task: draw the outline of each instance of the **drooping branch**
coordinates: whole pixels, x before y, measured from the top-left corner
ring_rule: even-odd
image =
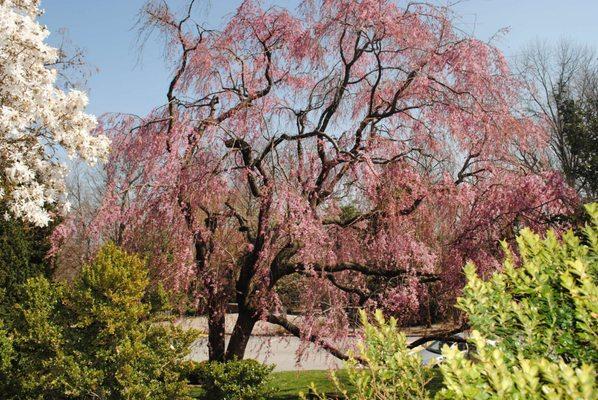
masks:
[[[364,360],[358,357],[351,357],[327,341],[312,334],[306,336],[302,334],[300,328],[285,318],[279,315],[269,314],[267,318],[267,321],[282,327],[288,332],[293,335],[304,340],[314,343],[327,351],[334,356],[342,360],[346,361],[352,358],[364,363]]]
[[[400,211],[400,215],[405,216],[406,216],[412,213],[417,209],[424,199],[423,195],[422,197],[417,198],[413,203],[412,205]]]
[[[407,348],[413,349],[417,347],[435,340],[444,340],[449,339],[452,341],[465,343],[466,339],[455,335],[461,333],[465,331],[469,328],[468,324],[463,324],[456,328],[439,332],[419,338],[409,344]]]
[[[350,287],[338,282],[337,278],[331,273],[329,273],[324,276],[331,282],[332,286],[333,285],[340,290],[346,293],[357,295],[359,298],[359,306],[363,306],[370,297],[372,295],[356,287]]]
[[[345,220],[331,219],[327,219],[323,221],[323,225],[335,225],[339,226],[343,228],[349,227],[361,221],[370,219],[377,215],[382,215],[383,211],[375,209],[365,213],[359,214],[350,218]]]
[[[370,276],[375,276],[389,278],[394,278],[403,276],[407,276],[411,273],[404,269],[397,268],[393,269],[376,269],[363,264],[352,262],[343,262],[338,264],[328,265],[322,265],[316,264],[312,265],[308,265],[301,263],[293,264],[292,271],[296,272],[313,270],[328,273],[336,273],[346,271],[358,272],[363,275]],[[415,276],[419,278],[422,283],[426,283],[438,281],[441,278],[436,274],[424,272],[415,272]]]
[[[328,219],[323,220],[323,225],[336,225],[343,228],[349,227],[361,221],[367,220],[384,215],[384,211],[379,209],[375,209],[368,212],[362,213],[352,217],[346,220]],[[417,210],[417,209],[424,199],[424,197],[418,197],[412,204],[412,205],[399,211],[399,215],[405,216],[409,215]]]

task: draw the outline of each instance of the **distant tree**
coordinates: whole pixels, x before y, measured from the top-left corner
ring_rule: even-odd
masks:
[[[564,171],[565,175],[571,177],[579,191],[587,201],[598,200],[598,97],[581,101],[570,98],[558,99],[558,107],[559,117],[562,121],[563,132],[569,151],[571,162]]]
[[[528,104],[534,115],[547,123],[550,133],[549,162],[562,172],[569,185],[574,188],[588,201],[596,198],[596,171],[598,170],[596,110],[598,102],[598,56],[592,47],[578,45],[566,39],[555,45],[539,42],[526,47],[518,61],[518,68],[524,78]],[[541,160],[541,153],[534,149],[524,154],[524,158],[532,168]]]
[[[91,260],[97,247],[97,242],[91,236],[82,234],[89,230],[101,201],[105,189],[104,182],[103,168],[99,165],[91,168],[82,162],[73,162],[71,168],[71,173],[66,182],[71,205],[70,217],[67,224],[74,224],[79,235],[61,237],[60,232],[66,226],[59,226],[58,230],[54,231],[53,237],[54,245],[47,254],[52,258],[54,267],[54,278],[70,280],[78,274],[82,266]],[[60,246],[57,245],[60,240]]]

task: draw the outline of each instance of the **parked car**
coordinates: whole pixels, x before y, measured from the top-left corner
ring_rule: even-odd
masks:
[[[422,358],[423,363],[426,365],[432,363],[436,364],[442,362],[444,358],[442,355],[442,349],[445,345],[451,347],[457,347],[461,351],[466,352],[468,355],[473,353],[475,349],[473,345],[464,341],[464,337],[460,335],[455,335],[448,338],[429,342],[419,353]]]

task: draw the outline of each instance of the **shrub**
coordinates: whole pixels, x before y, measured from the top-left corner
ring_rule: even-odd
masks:
[[[521,355],[528,357],[541,356],[557,362],[561,357],[565,362],[577,364],[583,362],[597,364],[598,357],[598,289],[596,285],[598,274],[598,204],[587,207],[592,222],[584,228],[579,238],[570,230],[559,239],[551,230],[543,238],[525,228],[517,238],[520,266],[516,266],[515,255],[504,246],[507,255],[502,273],[495,274],[485,282],[476,275],[474,265],[468,264],[465,269],[467,282],[457,306],[467,313],[472,329],[478,330],[485,338],[500,341],[500,350],[512,356]]]
[[[10,367],[10,362],[13,356],[12,342],[7,332],[4,328],[0,322],[0,375],[3,375]]]
[[[150,312],[154,315],[160,315],[164,316],[169,314],[172,310],[171,303],[169,297],[169,293],[164,289],[163,285],[159,283],[158,285],[147,290],[144,297],[144,302],[150,305]]]
[[[445,387],[435,397],[439,400],[469,400],[486,399],[490,400],[513,399],[521,400],[532,399],[561,399],[565,400],[596,399],[598,395],[595,379],[596,372],[593,366],[586,364],[576,367],[561,360],[554,361],[538,356],[529,359],[520,354],[513,357],[499,347],[491,345],[479,332],[473,331],[471,340],[477,347],[477,353],[474,360],[468,360],[462,352],[445,347],[443,354],[446,360],[440,365]]]
[[[594,204],[587,207],[591,222],[583,229],[580,238],[569,231],[559,240],[554,232],[548,232],[544,239],[528,230],[523,230],[517,240],[521,266],[515,267],[515,256],[509,252],[504,263],[504,271],[484,282],[476,276],[474,266],[470,264],[465,269],[468,282],[457,305],[467,313],[473,330],[471,340],[478,347],[474,361],[467,360],[459,351],[445,348],[443,354],[446,358],[441,368],[446,388],[437,397],[441,399],[589,399],[598,397],[595,378],[598,349],[598,289],[597,285],[598,261],[598,206]]]
[[[182,375],[183,361],[195,336],[193,332],[184,332],[169,324],[155,323],[150,312],[150,305],[144,302],[148,281],[145,265],[137,256],[129,255],[111,244],[104,247],[91,265],[84,267],[79,277],[69,286],[51,283],[44,277],[30,278],[22,288],[22,302],[16,306],[9,325],[14,355],[11,360],[11,368],[0,378],[0,391],[5,399],[163,399],[187,399],[187,385]]]
[[[346,364],[348,382],[347,386],[341,384],[337,376],[333,373],[333,382],[336,389],[345,399],[352,400],[374,399],[381,400],[401,399],[410,400],[419,400],[431,398],[426,386],[433,378],[433,371],[429,368],[422,366],[422,361],[418,354],[408,349],[406,335],[398,330],[396,319],[391,318],[387,321],[378,309],[374,315],[374,323],[369,322],[365,313],[361,310],[360,315],[364,330],[364,341],[358,345],[358,356],[349,360]],[[327,397],[323,394],[316,394],[321,400]],[[351,392],[346,387],[352,387]]]
[[[210,361],[195,363],[189,372],[189,382],[200,386],[203,391],[199,399],[206,400],[265,400],[272,391],[270,383],[269,376],[274,367],[265,365],[255,360],[249,359],[224,362]]]
[[[17,287],[25,283],[29,278],[41,275],[49,276],[52,272],[45,255],[49,248],[48,234],[51,228],[40,228],[29,226],[20,220],[6,220],[0,217],[0,319],[5,318],[7,313],[12,309],[13,305],[19,301]],[[5,205],[0,202],[0,215],[7,211]]]
[[[12,337],[9,325],[10,315],[21,300],[19,287],[29,279],[40,275],[47,276],[51,275],[51,267],[45,255],[49,248],[48,235],[53,227],[40,228],[31,226],[23,221],[0,218],[0,381],[12,368],[12,360],[15,356]],[[0,201],[0,216],[7,211],[6,205]],[[0,383],[0,389],[7,385]]]
[[[20,302],[14,306],[13,312],[9,314],[6,326],[8,335],[11,339],[13,351],[9,368],[5,370],[0,378],[0,392],[3,398],[10,399],[39,399],[62,398],[61,393],[67,391],[68,382],[75,379],[75,365],[73,358],[64,353],[65,343],[57,317],[56,309],[61,288],[53,285],[43,276],[28,279],[26,283],[17,289]]]

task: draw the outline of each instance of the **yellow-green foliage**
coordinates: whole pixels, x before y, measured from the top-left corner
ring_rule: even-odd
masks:
[[[516,267],[513,254],[509,253],[502,273],[496,273],[488,282],[477,278],[473,264],[465,268],[468,282],[457,305],[467,313],[473,330],[471,340],[477,346],[477,353],[472,361],[454,349],[444,348],[445,361],[441,366],[445,388],[437,397],[443,399],[597,399],[595,369],[598,351],[598,332],[597,328],[598,306],[597,270],[598,266],[598,205],[587,206],[592,223],[585,227],[581,238],[568,231],[560,240],[552,231],[543,238],[525,229],[517,239],[521,265]]]
[[[446,346],[443,350],[445,361],[440,365],[445,387],[436,395],[435,399],[452,400],[472,400],[485,399],[500,400],[504,399],[515,400],[541,399],[560,400],[568,399],[572,400],[593,399],[597,396],[594,367],[588,364],[582,364],[578,367],[566,363],[562,360],[554,361],[542,357],[526,358],[521,354],[514,356],[508,355],[500,347],[491,344],[477,331],[473,331],[471,341],[477,348],[477,353],[473,360],[467,359],[464,353]]]
[[[587,207],[592,223],[583,229],[584,235],[580,238],[569,231],[559,239],[551,230],[543,238],[525,228],[517,239],[520,265],[515,266],[515,256],[505,248],[507,255],[503,272],[495,274],[487,282],[476,276],[474,265],[470,264],[464,269],[468,280],[457,306],[467,313],[472,328],[477,330],[488,339],[499,340],[501,350],[511,355],[520,354],[527,357],[541,356],[556,361],[561,358],[570,363],[588,362],[595,365],[598,361],[598,289],[596,285],[598,269],[598,206],[595,204]]]
[[[110,244],[101,250],[92,264],[83,268],[79,277],[69,286],[52,283],[42,277],[31,278],[22,288],[23,294],[11,318],[9,333],[14,355],[11,360],[11,367],[0,376],[0,391],[2,399],[162,399],[187,399],[187,385],[182,375],[184,358],[195,335],[167,324],[155,322],[148,303],[144,301],[148,282],[147,272],[143,261]]]
[[[346,364],[347,376],[351,392],[344,387],[336,376],[332,376],[336,389],[348,400],[364,400],[368,399],[385,400],[419,400],[428,399],[430,395],[425,387],[432,377],[432,371],[428,368],[422,366],[422,361],[418,354],[407,348],[407,337],[397,329],[397,321],[393,318],[387,321],[378,309],[374,315],[374,322],[369,322],[365,313],[361,311],[361,319],[364,329],[364,342],[359,344],[358,351],[358,358],[366,362],[362,367],[356,359],[351,359]],[[325,399],[325,395],[319,395],[319,399]]]

